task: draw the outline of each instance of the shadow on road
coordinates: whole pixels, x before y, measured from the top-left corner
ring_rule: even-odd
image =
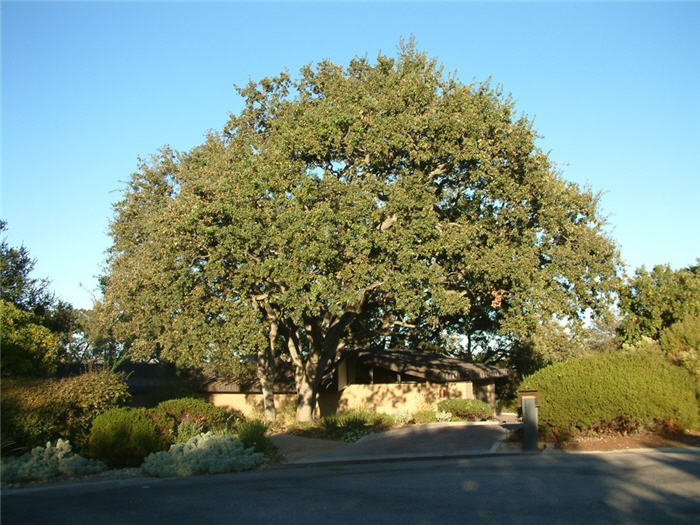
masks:
[[[165,523],[172,525],[195,523],[219,524],[242,523],[319,524],[340,523],[385,524],[518,523],[556,524],[587,523],[695,523],[700,512],[700,453],[690,450],[655,451],[594,454],[557,454],[501,456],[433,461],[414,461],[345,465],[307,465],[284,469],[178,479],[71,487],[61,487],[2,495],[2,524],[142,524]]]

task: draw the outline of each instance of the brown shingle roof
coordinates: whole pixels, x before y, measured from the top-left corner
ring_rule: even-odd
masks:
[[[509,370],[479,363],[472,362],[431,353],[412,352],[400,350],[384,350],[380,351],[353,351],[344,353],[344,357],[350,359],[356,359],[364,364],[386,368],[394,372],[407,374],[423,378],[428,381],[435,382],[469,381],[504,378],[511,374]]]

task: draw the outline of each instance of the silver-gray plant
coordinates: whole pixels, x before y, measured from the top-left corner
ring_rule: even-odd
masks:
[[[8,483],[46,479],[62,475],[71,476],[93,474],[106,470],[106,465],[101,461],[85,458],[73,452],[70,443],[66,440],[58,439],[54,446],[48,441],[45,447],[36,447],[29,452],[21,456],[8,458],[2,462],[1,473],[2,483]]]
[[[208,432],[193,437],[185,443],[176,443],[167,451],[153,453],[147,456],[141,468],[146,474],[157,477],[186,476],[198,474],[234,472],[253,469],[265,462],[265,455],[255,452],[253,448],[245,448],[243,443],[227,435],[218,435]]]

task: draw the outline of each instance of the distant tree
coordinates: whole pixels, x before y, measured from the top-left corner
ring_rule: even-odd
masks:
[[[618,332],[625,342],[632,343],[645,336],[658,341],[664,330],[687,317],[700,315],[700,264],[675,271],[667,265],[658,265],[650,272],[643,268],[637,270],[634,276],[623,290],[620,299],[620,308],[624,316]]]
[[[4,238],[0,243],[0,297],[9,303],[13,304],[18,308],[25,311],[40,312],[50,307],[54,302],[54,296],[48,290],[48,281],[44,279],[36,279],[31,276],[35,263],[24,246],[18,248],[10,247]],[[0,233],[7,229],[7,222],[0,220]]]
[[[0,321],[2,325],[2,350],[0,354],[0,359],[3,377],[47,377],[54,373],[60,358],[60,349],[58,336],[50,330],[35,321],[35,317],[32,313],[21,310],[11,303],[0,298]]]
[[[25,247],[11,248],[4,238],[0,243],[0,320],[2,328],[2,376],[33,377],[51,375],[55,370],[57,363],[65,357],[65,351],[75,320],[72,306],[55,298],[48,288],[49,282],[45,279],[37,279],[31,276],[35,264]],[[7,226],[5,221],[0,221],[0,232],[6,231]]]
[[[469,338],[489,333],[513,340],[525,339],[556,318],[573,328],[582,325],[585,311],[603,311],[616,285],[616,249],[603,233],[595,195],[561,179],[535,144],[536,135],[527,119],[515,117],[513,102],[488,84],[465,85],[443,74],[440,67],[411,44],[402,46],[397,60],[380,54],[375,64],[357,57],[346,68],[327,62],[303,68],[297,81],[285,74],[250,84],[239,91],[246,101],[242,113],[232,116],[225,128],[185,155],[165,150],[133,175],[123,199],[116,205],[105,300],[118,322],[121,337],[131,338],[133,349],[191,362],[242,349],[257,351],[262,390],[271,395],[270,376],[276,358],[282,351],[294,366],[298,398],[297,419],[310,420],[322,381],[344,347],[434,349],[462,334]]]

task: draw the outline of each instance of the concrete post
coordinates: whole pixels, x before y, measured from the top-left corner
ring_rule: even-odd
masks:
[[[524,431],[524,439],[523,450],[530,451],[538,451],[538,411],[535,397],[523,397],[522,400],[523,427]]]

